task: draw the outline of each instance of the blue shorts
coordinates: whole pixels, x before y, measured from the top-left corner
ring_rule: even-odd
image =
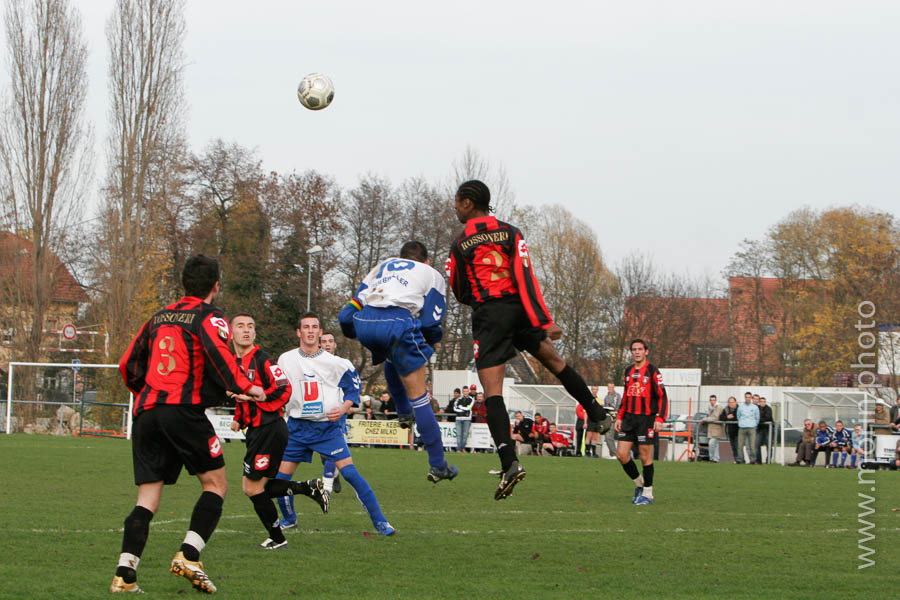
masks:
[[[337,461],[351,457],[349,448],[344,437],[340,421],[335,422],[327,421],[312,421],[304,419],[288,418],[289,439],[281,460],[289,462],[311,462],[313,453],[317,453]]]
[[[423,366],[433,354],[433,350],[425,341],[420,329],[420,322],[411,316],[408,310],[396,307],[384,308],[367,306],[353,316],[354,327],[358,340],[372,353],[373,364],[377,365],[388,359],[400,375],[406,376]]]

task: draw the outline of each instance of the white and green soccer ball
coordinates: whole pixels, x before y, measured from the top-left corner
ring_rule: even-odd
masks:
[[[313,73],[304,77],[298,86],[297,92],[298,98],[303,106],[311,110],[320,110],[325,108],[330,105],[334,97],[334,87],[332,82],[328,76],[318,73]]]

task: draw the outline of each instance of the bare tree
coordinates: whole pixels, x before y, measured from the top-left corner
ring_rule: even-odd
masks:
[[[122,351],[139,324],[158,303],[155,284],[170,267],[161,239],[165,231],[166,203],[178,181],[172,177],[184,145],[183,119],[185,106],[182,69],[185,32],[184,6],[182,0],[118,0],[106,26],[109,63],[110,124],[107,145],[108,168],[106,190],[99,228],[104,243],[99,250],[106,255],[96,262],[98,284],[106,293],[103,299],[104,315],[114,354]]]
[[[561,354],[577,369],[584,372],[587,359],[599,360],[606,350],[602,334],[603,322],[598,317],[601,313],[601,300],[613,287],[613,277],[604,264],[596,237],[589,227],[560,205],[536,208],[522,225],[527,231],[528,247],[536,268],[544,297],[554,319],[564,330],[563,338],[559,343]]]
[[[10,78],[0,126],[0,157],[2,168],[0,195],[2,226],[27,239],[31,245],[30,281],[18,281],[20,306],[16,313],[24,314],[29,332],[23,346],[25,360],[40,359],[43,326],[60,266],[56,256],[65,257],[68,239],[79,220],[90,180],[92,136],[84,115],[87,89],[87,49],[79,14],[64,0],[10,0],[4,14]]]
[[[449,184],[449,198],[453,198],[457,188],[462,182],[473,179],[481,180],[488,186],[491,192],[491,203],[498,217],[505,220],[511,215],[515,208],[515,195],[513,191],[504,166],[500,164],[495,165],[472,147],[468,145],[462,155],[451,164],[451,180]]]

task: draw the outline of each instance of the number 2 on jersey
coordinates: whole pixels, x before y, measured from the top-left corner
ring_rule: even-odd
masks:
[[[499,252],[495,250],[490,250],[482,259],[483,264],[494,266],[490,278],[493,281],[510,277],[510,271],[504,267],[504,256]]]

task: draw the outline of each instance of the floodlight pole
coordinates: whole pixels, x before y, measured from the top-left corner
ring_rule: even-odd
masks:
[[[322,253],[325,250],[317,244],[307,250],[307,254],[308,262],[307,266],[308,274],[307,297],[307,306],[306,311],[310,313],[311,305],[311,256]]]

